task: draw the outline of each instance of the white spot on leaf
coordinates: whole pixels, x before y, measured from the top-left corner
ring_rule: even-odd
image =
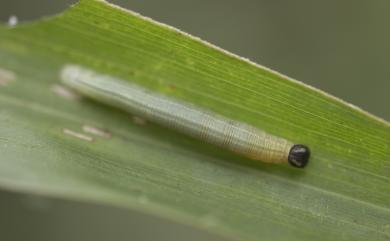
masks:
[[[79,133],[75,131],[73,131],[69,129],[64,128],[63,131],[63,133],[80,139],[86,141],[93,141],[93,138],[89,136]]]
[[[17,25],[19,21],[18,20],[17,16],[13,15],[11,15],[8,20],[8,26],[13,27]]]
[[[51,91],[60,96],[67,99],[72,100],[77,100],[81,98],[81,96],[75,92],[68,88],[67,88],[64,86],[56,84],[55,84],[50,87]]]
[[[13,72],[9,70],[0,68],[0,86],[6,86],[12,81],[16,80],[16,74]]]

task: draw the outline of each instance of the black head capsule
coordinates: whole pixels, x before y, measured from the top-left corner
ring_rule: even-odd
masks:
[[[310,151],[308,147],[304,145],[300,144],[293,145],[289,152],[288,158],[288,162],[293,166],[298,168],[302,168],[305,167],[308,162],[310,155]]]

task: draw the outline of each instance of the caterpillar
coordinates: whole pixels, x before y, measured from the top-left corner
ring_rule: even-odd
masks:
[[[100,74],[92,70],[76,65],[65,65],[61,71],[60,76],[64,84],[82,94],[97,101],[119,108],[158,124],[179,131],[202,141],[210,143],[229,150],[251,159],[269,163],[288,163],[294,167],[301,168],[305,167],[308,162],[310,154],[309,148],[305,145],[299,144],[295,144],[285,139],[269,134],[262,130],[245,123],[233,120],[191,104],[180,101],[149,90],[138,85],[110,76]]]

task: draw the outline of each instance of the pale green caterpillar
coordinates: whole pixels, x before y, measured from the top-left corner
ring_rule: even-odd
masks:
[[[189,135],[200,140],[208,142],[227,149],[252,159],[270,163],[290,163],[292,166],[302,168],[307,164],[309,158],[310,152],[307,146],[299,144],[294,144],[282,138],[276,137],[250,125],[229,119],[215,113],[205,110],[193,105],[153,92],[142,87],[107,75],[102,75],[88,69],[75,65],[67,65],[62,69],[61,76],[63,82],[80,93],[101,102],[114,106],[151,121]]]

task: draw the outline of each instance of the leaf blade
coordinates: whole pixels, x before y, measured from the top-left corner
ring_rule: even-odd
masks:
[[[389,198],[390,188],[388,184],[390,132],[388,124],[349,106],[332,97],[264,68],[245,61],[177,31],[99,1],[85,0],[55,19],[11,29],[0,29],[0,66],[14,70],[19,78],[0,92],[2,110],[1,135],[7,142],[0,142],[0,148],[4,154],[0,162],[2,180],[27,185],[31,188],[52,193],[54,188],[65,188],[69,196],[79,199],[80,192],[86,192],[85,198],[136,208],[144,205],[145,209],[178,219],[182,218],[193,224],[254,241],[259,237],[278,240],[321,239],[325,235],[340,239],[365,239],[369,237],[384,241],[389,235]],[[109,74],[133,81],[159,92],[202,106],[231,118],[246,122],[293,141],[307,143],[315,153],[306,171],[298,171],[285,167],[254,163],[158,127],[150,123],[139,126],[127,115],[86,100],[74,101],[63,99],[50,91],[50,87],[58,82],[58,72],[68,62],[81,64]],[[105,140],[95,137],[94,142],[86,142],[63,134],[63,127],[82,133],[81,126],[87,123],[110,130],[113,138]]]

